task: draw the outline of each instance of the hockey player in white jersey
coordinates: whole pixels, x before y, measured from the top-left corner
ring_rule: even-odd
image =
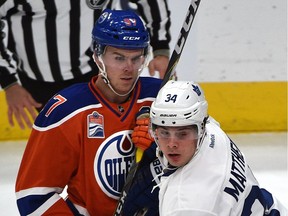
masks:
[[[151,132],[158,146],[158,156],[164,167],[164,173],[161,179],[159,195],[159,211],[161,216],[189,216],[193,215],[200,216],[238,216],[287,215],[287,209],[270,193],[259,185],[247,163],[244,155],[230,138],[223,131],[215,120],[207,114],[208,105],[201,88],[197,83],[186,81],[169,81],[160,91],[156,99],[152,105],[150,114],[151,122]]]

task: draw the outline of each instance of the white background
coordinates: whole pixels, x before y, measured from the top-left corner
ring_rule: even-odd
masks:
[[[193,80],[197,82],[202,82],[259,81],[287,81],[287,0],[240,0],[202,0],[201,2],[181,57],[176,70],[180,80]],[[171,12],[172,25],[171,27],[172,39],[170,47],[173,51],[189,5],[191,0],[168,0],[169,5]]]

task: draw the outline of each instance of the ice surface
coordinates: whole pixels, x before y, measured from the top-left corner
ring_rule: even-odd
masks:
[[[288,208],[288,191],[287,160],[287,133],[282,133],[266,133],[244,134],[228,134],[231,138],[239,147],[244,153],[248,162],[260,184],[261,187],[263,187],[272,193]],[[27,141],[7,141],[5,142],[0,142],[0,164],[1,162],[0,171],[0,215],[4,215],[15,216],[19,215],[16,204],[16,200],[14,190],[16,176],[25,147]]]

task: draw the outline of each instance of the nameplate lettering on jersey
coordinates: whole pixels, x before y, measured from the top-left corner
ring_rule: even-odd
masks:
[[[244,192],[246,179],[245,172],[245,162],[244,158],[242,154],[238,148],[233,142],[234,141],[230,140],[231,152],[232,160],[231,169],[231,173],[230,171],[231,176],[229,180],[230,186],[231,187],[225,187],[224,191],[235,198],[236,201],[238,202],[239,197],[240,193]]]
[[[132,130],[125,130],[113,134],[107,138],[105,140],[99,147],[96,154],[94,161],[94,174],[97,182],[99,186],[106,195],[114,199],[118,199],[120,195],[125,182],[127,177],[128,172],[132,165],[135,160],[135,148],[131,138]]]

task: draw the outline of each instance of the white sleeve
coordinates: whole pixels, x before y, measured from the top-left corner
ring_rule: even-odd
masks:
[[[176,209],[172,211],[167,214],[167,216],[190,216],[194,215],[201,216],[216,216],[218,215],[211,212],[203,211],[202,211],[194,209]]]

